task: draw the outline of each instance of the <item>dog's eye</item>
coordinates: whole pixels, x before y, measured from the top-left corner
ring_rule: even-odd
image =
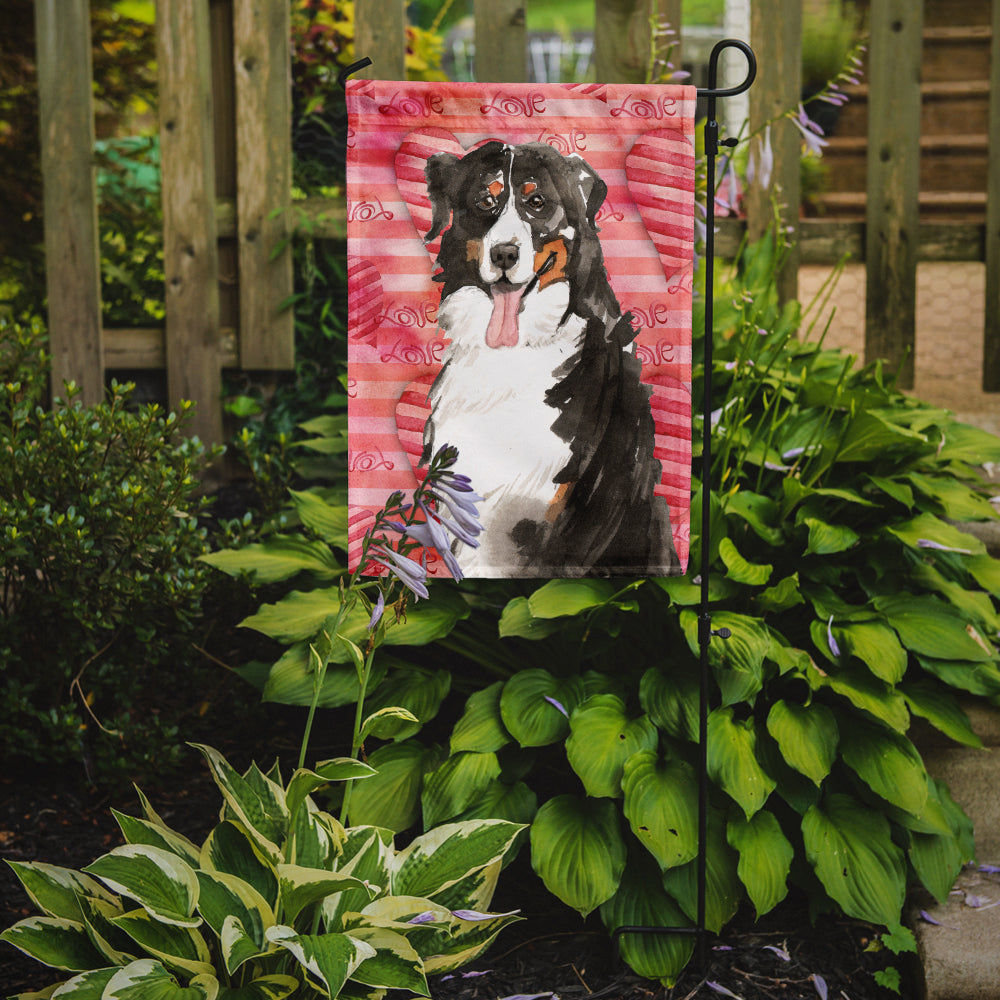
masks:
[[[546,205],[545,199],[541,194],[535,193],[526,198],[527,206],[534,211],[541,211]]]
[[[488,212],[494,211],[498,204],[496,197],[487,192],[481,196],[477,202],[477,206],[480,210]]]

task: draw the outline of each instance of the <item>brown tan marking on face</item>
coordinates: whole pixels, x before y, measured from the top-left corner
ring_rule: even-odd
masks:
[[[499,180],[494,180],[487,188],[488,192],[495,198],[501,194],[504,189],[503,183]]]
[[[467,241],[467,261],[478,263],[482,261],[483,255],[483,244],[481,239],[471,239]]]
[[[522,194],[526,196],[536,191],[538,186],[535,182],[529,181],[522,185]]]
[[[564,280],[566,276],[565,269],[568,258],[568,252],[565,242],[561,237],[544,244],[541,249],[535,253],[534,262],[534,268],[536,272],[545,262],[551,253],[556,253],[556,259],[554,265],[538,278],[538,286],[540,290],[557,281]]]

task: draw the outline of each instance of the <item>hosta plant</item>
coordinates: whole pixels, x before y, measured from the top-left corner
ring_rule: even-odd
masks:
[[[397,850],[390,830],[371,826],[346,827],[317,807],[311,795],[329,782],[370,779],[372,768],[352,758],[335,759],[296,771],[285,784],[276,767],[265,773],[255,765],[241,775],[216,750],[201,746],[224,802],[220,820],[200,846],[167,826],[141,794],[142,819],[115,813],[126,841],[79,872],[42,863],[12,862],[13,869],[42,915],[26,918],[3,932],[0,938],[67,976],[58,987],[30,996],[88,1000],[277,1000],[285,997],[380,998],[393,988],[428,997],[427,975],[454,969],[477,956],[516,915],[487,913],[502,862],[522,827],[500,820],[446,824]]]

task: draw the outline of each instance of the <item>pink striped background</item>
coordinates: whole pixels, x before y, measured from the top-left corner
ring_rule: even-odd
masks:
[[[460,152],[493,138],[512,143],[545,142],[562,152],[580,154],[608,185],[608,195],[598,217],[607,271],[623,311],[631,310],[641,331],[635,341],[644,381],[653,388],[651,407],[656,426],[656,455],[663,467],[658,493],[669,503],[676,550],[685,568],[689,548],[691,312],[694,202],[694,88],[660,86],[425,83],[352,80],[347,83],[349,122],[347,175],[349,316],[349,556],[355,567],[364,532],[392,490],[412,490],[418,482],[413,468],[421,453],[427,390],[440,367],[445,343],[435,323],[440,286],[430,281],[439,240],[425,248],[422,238],[431,225],[423,170],[426,157],[437,151]],[[443,565],[428,563],[430,574],[448,575]]]

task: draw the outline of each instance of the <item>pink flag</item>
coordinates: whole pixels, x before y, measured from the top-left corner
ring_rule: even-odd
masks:
[[[478,549],[456,540],[454,552],[465,576],[497,578],[683,574],[689,549],[691,312],[694,226],[694,88],[669,86],[422,83],[353,80],[348,82],[349,440],[350,559],[356,565],[362,536],[391,491],[414,489],[431,454],[445,443],[459,448],[456,470],[472,479],[483,525]],[[442,562],[428,562],[430,575],[448,576]]]

